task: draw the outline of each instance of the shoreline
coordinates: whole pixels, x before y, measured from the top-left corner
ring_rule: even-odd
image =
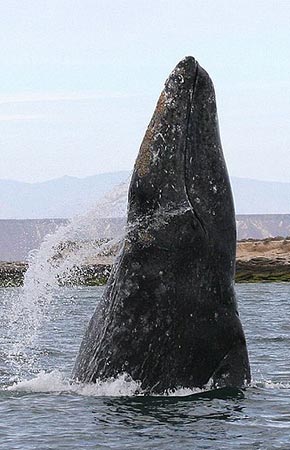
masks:
[[[235,280],[238,283],[245,282],[249,283],[260,282],[290,282],[290,238],[279,238],[267,238],[262,240],[252,239],[237,241],[236,273]],[[70,282],[59,284],[95,286],[104,285],[107,281],[112,267],[112,257],[107,261],[97,259],[84,265],[78,270]],[[22,285],[25,273],[28,267],[27,262],[0,262],[0,287],[17,287]]]

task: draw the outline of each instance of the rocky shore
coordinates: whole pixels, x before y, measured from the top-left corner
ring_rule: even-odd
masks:
[[[256,240],[252,239],[239,241],[237,245],[236,274],[236,282],[290,282],[290,237],[282,238],[269,238],[261,240]],[[113,259],[112,255],[107,257],[97,258],[93,261],[89,261],[77,271],[77,274],[71,284],[79,284],[92,286],[105,284],[109,276]],[[0,287],[21,286],[27,269],[27,263],[23,262],[0,262]]]
[[[266,281],[270,282],[279,281],[290,282],[290,237],[287,238],[269,238],[261,240],[255,240],[251,239],[238,242],[237,247],[236,270],[236,282],[257,282]]]
[[[0,262],[0,287],[21,286],[23,282],[24,276],[27,269],[28,265],[27,263],[19,262]]]

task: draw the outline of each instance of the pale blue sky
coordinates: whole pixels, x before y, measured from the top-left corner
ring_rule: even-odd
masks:
[[[0,4],[1,28],[0,62],[0,141],[1,149],[0,178],[14,179],[34,182],[66,175],[83,177],[101,172],[131,169],[141,141],[164,81],[177,62],[186,55],[193,55],[210,74],[215,84],[224,152],[231,175],[262,179],[290,181],[290,1],[276,0],[223,0],[208,1],[118,0],[2,0]]]

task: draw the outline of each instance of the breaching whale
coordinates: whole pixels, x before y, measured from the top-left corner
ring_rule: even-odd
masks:
[[[241,387],[250,381],[250,370],[245,337],[238,314],[234,285],[236,239],[235,216],[231,190],[220,139],[214,88],[209,76],[193,57],[186,57],[175,68],[166,82],[140,148],[129,188],[127,229],[120,253],[116,261],[102,299],[90,322],[75,365],[73,376],[81,382],[93,382],[114,377],[121,373],[128,373],[135,381],[139,380],[145,393],[161,393],[181,387]]]

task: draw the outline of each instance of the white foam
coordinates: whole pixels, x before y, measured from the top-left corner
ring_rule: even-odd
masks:
[[[14,383],[12,386],[7,387],[7,390],[18,392],[43,393],[74,393],[78,395],[89,396],[104,397],[108,396],[112,397],[131,396],[135,395],[140,392],[140,384],[132,380],[132,378],[126,374],[119,375],[116,379],[111,379],[107,381],[97,381],[96,383],[86,384],[71,382],[58,370],[50,372],[41,371],[35,378]]]
[[[202,389],[200,388],[191,388],[193,389],[187,388],[178,388],[177,390],[171,391],[168,392],[168,396],[173,397],[178,397],[187,396],[195,394],[202,392],[204,392],[208,390],[207,388]]]
[[[144,395],[140,387],[140,382],[136,382],[126,373],[120,375],[114,379],[113,378],[106,381],[101,381],[97,380],[96,383],[88,383],[88,384],[73,382],[64,376],[64,374],[57,370],[49,372],[42,371],[34,378],[17,382],[12,385],[7,387],[6,390],[16,392],[39,393],[65,393],[91,397],[105,397],[140,396]],[[290,383],[274,382],[270,380],[253,381],[248,388],[281,389],[290,389]],[[169,397],[181,397],[206,392],[208,388],[203,389],[195,388],[191,389],[187,388],[180,388],[173,391],[169,391],[165,395]],[[165,396],[163,395],[153,395],[156,397]]]
[[[15,382],[13,385],[8,387],[7,390],[11,391],[24,392],[58,392],[69,391],[70,387],[68,380],[65,380],[64,376],[57,370],[48,373],[41,371],[35,378],[28,380],[24,380],[19,382]]]
[[[251,384],[250,382],[250,387],[258,388],[273,389],[290,389],[290,383],[286,382],[275,382],[271,380],[252,380]]]
[[[144,395],[140,387],[140,383],[133,380],[128,374],[124,373],[115,378],[112,378],[106,381],[101,381],[97,380],[96,383],[87,383],[89,384],[73,382],[68,379],[58,370],[54,370],[50,372],[42,371],[34,378],[17,382],[7,388],[7,390],[17,392],[42,393],[72,393],[84,396],[107,397],[107,396],[114,397]],[[166,396],[171,397],[179,397],[191,395],[206,391],[208,389],[202,389],[196,388],[192,389],[186,388],[180,388],[173,391],[169,391],[165,394],[158,395],[154,395],[154,397]]]

